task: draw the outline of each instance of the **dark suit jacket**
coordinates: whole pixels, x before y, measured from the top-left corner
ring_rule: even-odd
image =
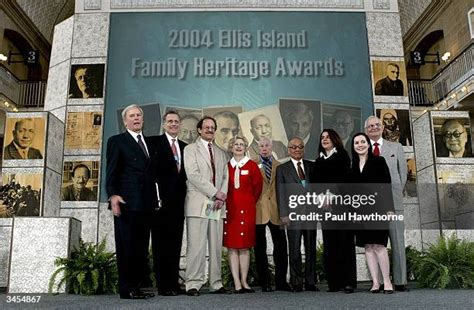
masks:
[[[171,147],[165,134],[162,135],[151,137],[150,140],[158,149],[157,163],[154,169],[158,180],[160,196],[163,204],[160,212],[173,213],[177,215],[184,216],[184,202],[186,194],[186,181],[187,179],[184,164],[184,148],[187,144],[180,140],[177,140],[181,154],[181,161],[179,174]]]
[[[378,81],[377,81],[375,89],[375,95],[384,95],[399,96],[403,96],[403,83],[402,81],[398,79],[394,81],[391,80],[387,77],[386,77],[382,79]]]
[[[277,202],[280,214],[280,217],[285,217],[289,216],[290,210],[288,204],[288,199],[289,195],[296,194],[303,194],[307,191],[302,185],[297,172],[291,160],[290,160],[280,165],[277,168],[276,182]],[[313,168],[314,163],[308,160],[303,160],[304,170],[306,182],[309,183],[310,181],[310,175]],[[302,210],[295,209],[300,215]],[[287,188],[289,184],[292,188]]]
[[[150,158],[147,158],[132,135],[126,132],[110,137],[107,144],[107,150],[106,155],[107,159],[106,172],[106,190],[109,198],[113,195],[120,195],[125,200],[126,204],[121,207],[125,210],[134,211],[142,211],[151,210],[158,205],[158,201],[152,163],[157,160],[157,149],[152,140],[145,137],[145,142],[147,146]]]
[[[11,143],[4,148],[4,158],[5,160],[14,159],[23,159],[15,146],[13,140]],[[43,157],[38,149],[30,147],[28,151],[27,158],[28,159],[42,159]]]

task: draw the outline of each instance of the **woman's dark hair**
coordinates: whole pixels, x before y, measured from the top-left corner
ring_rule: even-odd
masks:
[[[335,130],[331,129],[323,129],[321,133],[319,138],[320,138],[318,150],[318,153],[324,153],[325,151],[322,145],[322,134],[325,132],[327,132],[330,139],[334,146],[338,151],[344,149],[342,141],[340,137]]]
[[[365,137],[367,142],[368,142],[368,159],[374,157],[373,153],[372,152],[372,147],[370,142],[370,138],[365,133],[359,132],[354,135],[351,140],[351,144],[352,164],[352,170],[355,171],[359,171],[359,156],[354,147],[354,142],[355,138],[359,136],[363,136]]]

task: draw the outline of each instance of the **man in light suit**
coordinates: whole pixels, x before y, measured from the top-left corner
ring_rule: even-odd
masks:
[[[156,146],[147,137],[143,137],[142,129],[143,125],[143,111],[138,105],[129,105],[121,112],[126,132],[110,137],[107,142],[106,163],[106,187],[109,203],[114,215],[114,226],[116,250],[119,279],[119,293],[121,299],[145,299],[155,296],[151,293],[145,293],[139,289],[143,278],[143,266],[147,265],[148,248],[150,233],[150,219],[159,208],[160,204],[153,165],[156,161],[157,153]]]
[[[371,141],[372,149],[375,156],[379,155],[384,157],[388,165],[391,177],[391,182],[395,212],[398,215],[404,215],[403,198],[403,191],[407,178],[407,169],[406,160],[402,145],[400,143],[388,141],[382,138],[384,126],[379,118],[375,116],[369,116],[365,123],[365,130]],[[405,230],[403,221],[394,221],[390,223],[389,233],[392,252],[393,274],[394,278],[395,290],[400,291],[409,291],[406,286],[407,282],[406,259],[404,233]]]
[[[151,137],[158,150],[156,170],[162,206],[155,214],[152,224],[152,239],[154,264],[153,264],[159,294],[165,296],[176,296],[180,292],[178,280],[179,278],[179,264],[181,251],[184,222],[184,205],[186,193],[186,174],[183,159],[185,143],[177,139],[180,128],[180,116],[176,111],[170,110],[164,114],[162,120],[163,128],[165,133],[159,136]]]
[[[290,223],[290,209],[288,205],[288,198],[290,194],[300,194],[304,195],[306,192],[305,187],[309,183],[310,173],[313,169],[313,162],[307,160],[303,160],[304,154],[304,143],[302,139],[298,137],[293,137],[288,144],[288,152],[290,156],[290,160],[283,164],[277,167],[276,181],[277,201],[281,220],[288,228],[289,259],[290,271],[290,281],[294,292],[301,292],[303,289],[303,282],[306,291],[316,291],[320,290],[316,286],[316,275],[315,271],[316,259],[316,227],[311,229],[302,223],[294,221]],[[301,238],[304,237],[305,257],[305,269],[303,274],[302,267]],[[289,193],[289,186],[293,190],[298,193]],[[303,212],[297,212],[299,215]]]
[[[286,281],[288,262],[287,243],[285,230],[281,226],[280,217],[276,197],[276,170],[280,163],[272,155],[272,142],[269,138],[263,137],[258,143],[260,154],[259,160],[257,161],[264,181],[262,193],[256,207],[256,237],[255,254],[258,279],[263,292],[272,292],[270,273],[268,266],[266,234],[267,225],[271,234],[273,245],[273,256],[275,264],[275,278],[276,290],[291,291],[291,289]]]
[[[227,292],[222,283],[221,274],[221,259],[223,235],[223,218],[225,218],[225,203],[228,185],[228,174],[226,154],[216,146],[213,142],[217,126],[216,121],[211,117],[205,116],[198,122],[197,127],[199,137],[196,142],[187,146],[184,151],[184,163],[188,180],[187,185],[187,193],[185,203],[185,211],[187,234],[187,257],[186,280],[186,290],[188,296],[200,296],[199,290],[205,282],[206,245],[209,244],[209,276],[210,292],[220,294]],[[212,219],[202,216],[203,205],[210,200],[213,204],[213,210],[221,210],[220,219]]]

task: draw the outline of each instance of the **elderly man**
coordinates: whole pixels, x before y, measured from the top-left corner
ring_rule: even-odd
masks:
[[[140,290],[144,267],[149,263],[147,259],[151,225],[150,221],[155,216],[161,205],[154,169],[154,165],[157,161],[158,152],[156,144],[148,138],[143,136],[143,110],[137,105],[133,104],[126,107],[122,112],[122,117],[126,132],[110,137],[107,142],[106,163],[106,187],[109,203],[114,215],[114,226],[119,284],[119,293],[121,299],[145,299],[155,296],[151,293],[146,293]]]
[[[403,82],[399,78],[400,70],[398,65],[394,63],[389,63],[386,68],[387,76],[384,78],[377,81],[375,88],[375,95],[403,96]]]
[[[258,142],[261,138],[266,137],[272,141],[272,154],[274,158],[279,159],[284,159],[287,155],[286,147],[284,145],[281,141],[277,141],[272,139],[272,127],[270,119],[266,115],[260,114],[251,119],[250,122],[251,129],[250,130],[253,136],[253,140],[248,149],[250,158],[255,161],[259,159],[259,153]]]
[[[403,191],[407,178],[407,169],[406,160],[402,145],[399,143],[388,141],[382,138],[382,134],[384,127],[380,119],[375,116],[369,116],[365,122],[365,130],[370,139],[374,156],[383,156],[387,163],[390,173],[395,213],[402,216],[404,212],[403,199]],[[395,286],[395,290],[400,291],[407,291],[407,281],[406,258],[404,234],[405,230],[403,221],[395,221],[390,223],[389,231],[390,241],[392,251],[393,275]]]
[[[222,111],[215,114],[214,117],[217,123],[217,128],[215,135],[215,142],[218,147],[225,152],[229,152],[228,145],[229,141],[239,133],[239,120],[236,114],[230,111]]]
[[[221,274],[221,257],[223,237],[223,219],[225,215],[225,202],[227,194],[228,180],[227,158],[225,152],[216,146],[214,141],[217,124],[213,117],[205,116],[198,122],[197,127],[199,137],[196,142],[189,145],[184,149],[184,164],[188,180],[185,204],[185,211],[187,234],[187,251],[186,288],[187,296],[199,296],[201,288],[205,282],[206,246],[209,245],[209,283],[211,293],[221,294],[227,292],[222,283]],[[212,210],[220,210],[220,218],[209,218],[204,211],[212,203]]]
[[[275,278],[276,290],[291,291],[291,289],[286,281],[288,265],[287,243],[285,230],[282,225],[277,204],[276,193],[276,170],[280,163],[272,155],[272,141],[266,137],[262,137],[258,143],[260,154],[258,163],[264,181],[262,193],[256,205],[256,239],[255,254],[258,278],[261,287],[263,292],[272,292],[270,273],[268,266],[267,250],[266,227],[270,229],[273,245],[273,257],[275,265]]]
[[[90,172],[89,167],[83,164],[79,164],[74,167],[72,174],[72,178],[73,184],[70,185],[62,189],[62,201],[96,201],[97,199],[96,194],[90,189],[86,187],[87,183],[90,178]]]
[[[304,155],[304,143],[301,138],[295,137],[290,140],[288,144],[288,151],[290,156],[290,160],[278,166],[276,174],[276,183],[277,201],[281,220],[288,228],[289,259],[290,271],[290,281],[294,292],[301,292],[303,289],[303,284],[306,291],[316,291],[320,290],[316,286],[316,232],[315,227],[311,229],[299,221],[290,222],[290,209],[288,205],[288,196],[295,194],[289,191],[298,191],[298,194],[305,194],[305,190],[310,178],[310,173],[313,169],[314,163],[303,159]],[[304,239],[305,255],[305,265],[303,273],[302,263],[301,242],[302,238]]]
[[[36,130],[33,118],[24,118],[26,119],[21,119],[16,122],[14,130],[12,132],[13,138],[12,142],[5,147],[4,152],[4,160],[15,159],[42,159],[43,157],[39,150],[31,146],[33,142],[35,135]]]
[[[455,119],[451,119],[444,122],[442,128],[442,133],[445,149],[439,149],[437,156],[442,157],[448,157],[457,158],[468,157],[472,156],[466,149],[466,144],[468,140],[467,135],[467,129],[462,125],[462,121]]]
[[[78,91],[70,91],[69,98],[81,98],[85,99],[90,98],[98,98],[103,96],[95,90],[102,88],[94,84],[98,83],[102,83],[104,81],[96,81],[96,78],[92,75],[93,71],[92,66],[88,65],[80,65],[75,69],[74,76]],[[70,88],[74,90],[73,86]]]

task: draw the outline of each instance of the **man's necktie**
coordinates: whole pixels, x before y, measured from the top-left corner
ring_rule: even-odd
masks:
[[[297,163],[297,167],[298,175],[301,181],[305,181],[305,174],[301,166],[301,161]]]
[[[178,171],[178,172],[180,171],[180,167],[179,156],[176,145],[176,139],[172,139],[172,147],[171,145],[172,150],[176,163]]]
[[[208,148],[210,156],[211,165],[212,171],[212,179],[213,185],[215,185],[216,173],[214,158],[212,148],[212,143],[208,143]]]
[[[142,139],[141,135],[137,135],[138,143],[139,146],[142,150],[147,158],[149,158],[149,156],[145,146],[142,140]]]
[[[262,158],[262,164],[264,168],[264,171],[268,181],[270,181],[271,177],[272,168],[272,164],[271,157],[268,159]]]
[[[379,157],[377,156],[381,156],[380,155],[379,143],[375,142],[374,144],[373,155]]]

